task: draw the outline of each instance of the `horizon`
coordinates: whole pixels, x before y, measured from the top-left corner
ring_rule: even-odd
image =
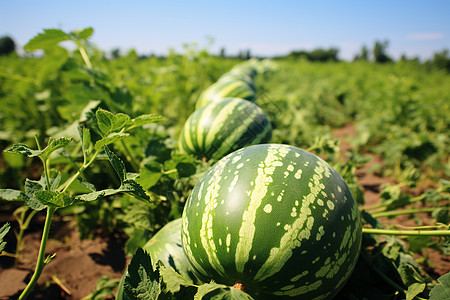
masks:
[[[45,29],[54,28],[70,31],[88,27],[95,29],[90,41],[100,49],[109,52],[119,48],[122,54],[134,48],[139,55],[166,55],[170,49],[183,54],[184,45],[196,46],[200,49],[207,48],[209,53],[218,54],[223,47],[227,56],[235,56],[240,52],[249,50],[252,56],[265,57],[284,56],[293,51],[335,48],[339,50],[338,57],[343,60],[352,60],[364,46],[371,50],[376,42],[389,42],[385,53],[397,61],[403,54],[408,58],[418,58],[422,61],[432,59],[434,54],[450,48],[450,1],[438,0],[424,1],[381,1],[363,4],[353,1],[341,1],[337,3],[329,0],[311,3],[304,1],[281,1],[276,4],[269,1],[229,1],[225,5],[204,0],[191,2],[175,1],[158,2],[152,1],[91,1],[81,0],[74,3],[64,3],[54,0],[45,0],[38,2],[28,0],[0,3],[4,15],[0,20],[0,36],[10,36],[16,44],[16,48],[20,49],[32,38]]]

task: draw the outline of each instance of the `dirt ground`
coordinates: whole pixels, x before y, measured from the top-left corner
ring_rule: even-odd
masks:
[[[128,261],[123,250],[126,238],[122,236],[106,236],[97,235],[93,240],[81,240],[77,231],[73,224],[56,217],[52,225],[50,236],[51,238],[47,246],[47,254],[57,253],[55,258],[46,266],[38,283],[29,299],[81,299],[89,294],[96,286],[98,278],[105,275],[111,278],[121,278]],[[25,248],[20,262],[15,264],[12,258],[0,257],[0,300],[9,299],[16,299],[31,276],[34,268],[40,241],[41,231],[43,227],[44,216],[41,212],[35,218],[30,230],[25,236]],[[380,185],[387,182],[394,183],[390,178],[382,178],[368,171],[373,164],[383,162],[380,158],[372,155],[370,162],[357,172],[358,179],[364,190],[366,205],[370,206],[379,202]],[[426,269],[434,278],[444,274],[450,270],[450,258],[430,249],[428,260],[433,264]],[[335,138],[341,138],[343,151],[351,146],[346,142],[347,138],[356,134],[354,127],[350,125],[334,131]],[[10,221],[14,225],[10,210],[5,206],[0,208],[0,225]],[[383,223],[394,222],[409,226],[412,221],[405,218],[393,220],[381,219]],[[429,217],[425,214],[420,216],[426,225]]]

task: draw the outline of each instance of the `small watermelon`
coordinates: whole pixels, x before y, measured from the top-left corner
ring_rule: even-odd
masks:
[[[245,146],[262,143],[266,143],[270,140],[272,131],[270,122],[262,109],[255,104],[243,99],[235,98],[227,98],[220,101],[211,103],[202,107],[194,112],[185,123],[180,135],[179,143],[181,152],[192,154],[201,159],[212,160],[217,160],[229,153]]]

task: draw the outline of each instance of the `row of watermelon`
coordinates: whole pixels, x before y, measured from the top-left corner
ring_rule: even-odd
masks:
[[[206,282],[213,281],[242,289],[257,299],[329,299],[335,296],[351,275],[359,255],[362,236],[362,227],[358,208],[348,187],[340,175],[318,156],[290,145],[264,144],[270,140],[270,123],[261,108],[247,99],[215,96],[208,88],[208,95],[212,101],[201,105],[187,120],[180,138],[181,150],[199,157],[217,161],[193,189],[186,203],[182,218],[169,223],[154,236],[144,248],[150,255],[153,262],[161,261],[167,266],[172,267],[189,282]],[[219,79],[213,86],[229,87],[237,84],[232,80],[225,84]],[[255,75],[251,72],[244,72],[247,79]],[[225,90],[232,91],[237,89],[230,88]],[[231,74],[224,74],[224,79]]]
[[[212,160],[216,161],[230,153],[245,146],[269,142],[271,137],[272,128],[269,120],[265,113],[257,104],[257,92],[254,80],[256,75],[263,73],[273,66],[266,61],[260,61],[251,60],[236,66],[224,74],[214,83],[201,93],[196,103],[196,110],[190,115],[182,129],[179,139],[179,143],[181,152],[191,154],[203,160]]]

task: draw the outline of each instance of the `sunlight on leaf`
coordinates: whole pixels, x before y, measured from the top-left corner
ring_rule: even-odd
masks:
[[[70,36],[63,31],[58,29],[44,29],[44,32],[39,34],[33,38],[24,46],[24,50],[31,51],[39,49],[45,49],[43,48],[54,46],[61,42],[66,40],[70,40]]]

